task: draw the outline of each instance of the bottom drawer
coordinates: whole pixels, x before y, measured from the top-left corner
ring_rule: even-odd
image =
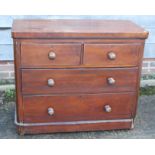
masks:
[[[24,122],[27,123],[31,123],[58,122],[74,121],[95,120],[116,119],[126,118],[130,118],[132,117],[132,113],[134,106],[136,103],[136,94],[134,93],[122,93],[120,94],[95,94],[81,95],[77,95],[49,96],[24,96],[23,98],[24,118]]]

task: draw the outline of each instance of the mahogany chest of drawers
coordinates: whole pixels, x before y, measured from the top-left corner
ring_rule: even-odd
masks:
[[[19,134],[25,134],[59,132],[85,131],[122,129],[129,129],[133,128],[134,120],[136,113],[139,86],[144,45],[146,39],[149,33],[144,29],[129,21],[95,20],[15,20],[13,24],[12,35],[14,42],[14,46],[16,85],[16,91],[17,97],[15,121]]]

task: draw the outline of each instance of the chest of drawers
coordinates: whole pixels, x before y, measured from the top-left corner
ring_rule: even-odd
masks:
[[[14,42],[14,46],[16,85],[16,92],[17,96],[15,121],[19,134],[26,134],[60,132],[85,131],[101,130],[124,129],[129,129],[133,128],[134,120],[136,113],[139,85],[144,44],[148,34],[144,29],[129,21],[94,20],[15,20],[13,24],[12,35]]]

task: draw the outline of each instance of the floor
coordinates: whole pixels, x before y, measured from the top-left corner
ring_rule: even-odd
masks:
[[[14,123],[14,102],[1,105],[0,106],[0,138],[3,139],[91,139],[96,139],[94,138],[101,139],[134,139],[143,138],[141,139],[155,138],[155,95],[153,96],[144,96],[140,97],[139,102],[138,109],[138,113],[135,122],[135,128],[132,130],[126,130],[108,131],[88,132],[67,133],[46,134],[34,135],[30,135],[20,136],[16,133],[16,129]]]

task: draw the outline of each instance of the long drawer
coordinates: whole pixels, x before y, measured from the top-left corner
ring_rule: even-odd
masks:
[[[131,118],[133,116],[132,112],[135,104],[136,104],[136,94],[134,93],[126,93],[118,94],[120,93],[117,94],[104,94],[74,95],[64,95],[58,96],[54,95],[50,96],[23,96],[23,106],[24,122],[28,123],[53,122],[78,121],[93,120],[119,119]]]
[[[113,92],[136,91],[137,80],[138,72],[137,68],[125,68],[109,69],[105,69],[101,68],[99,69],[94,68],[90,69],[23,69],[22,72],[22,90],[23,94],[46,94],[67,93],[92,93]]]

